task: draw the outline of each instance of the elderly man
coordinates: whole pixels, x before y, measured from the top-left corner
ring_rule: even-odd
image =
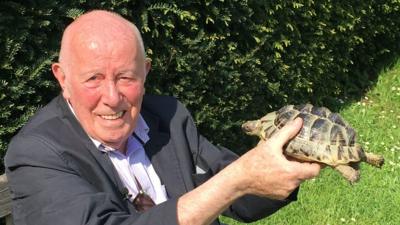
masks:
[[[145,95],[144,83],[151,66],[145,56],[143,44],[139,30],[130,22],[111,12],[96,10],[83,15],[68,26],[63,35],[58,63],[52,64],[52,70],[62,89],[62,93],[36,114],[12,140],[6,155],[6,170],[13,197],[13,214],[16,225],[38,225],[55,224],[59,225],[102,224],[112,225],[133,224],[165,225],[182,224],[219,224],[218,215],[223,214],[242,221],[253,221],[269,215],[296,198],[297,189],[301,182],[319,175],[320,168],[319,164],[305,163],[287,160],[282,153],[283,145],[298,132],[302,125],[300,119],[286,126],[267,142],[262,142],[239,158],[229,150],[215,147],[198,133],[191,117],[186,109],[172,97]]]

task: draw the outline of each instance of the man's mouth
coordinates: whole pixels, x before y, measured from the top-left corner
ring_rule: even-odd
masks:
[[[124,110],[125,111],[121,111],[117,113],[105,115],[100,115],[101,118],[107,120],[114,120],[118,119],[122,117],[126,111]]]

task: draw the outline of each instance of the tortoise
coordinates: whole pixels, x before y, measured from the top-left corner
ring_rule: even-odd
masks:
[[[308,104],[301,105],[287,105],[276,111],[269,113],[257,120],[248,121],[242,124],[242,128],[245,133],[249,135],[254,135],[264,140],[270,138],[275,132],[283,127],[288,122],[293,120],[298,117],[303,118],[303,126],[297,135],[287,143],[284,149],[284,154],[302,161],[317,162],[328,165],[336,170],[352,184],[358,181],[360,177],[359,162],[365,162],[379,168],[384,164],[384,157],[371,153],[365,152],[360,144],[356,140],[356,131],[337,113],[332,113],[327,107],[319,107]]]

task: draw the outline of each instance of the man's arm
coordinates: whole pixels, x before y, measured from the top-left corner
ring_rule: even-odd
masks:
[[[282,174],[290,174],[290,167],[280,165],[276,160],[276,156],[282,156],[282,161],[286,160],[282,154],[280,147],[276,148],[273,142],[262,143],[229,166],[224,170],[220,171],[227,163],[233,161],[232,156],[219,168],[213,170],[214,174],[219,171],[212,179],[178,199],[173,198],[143,213],[138,213],[127,209],[126,203],[116,189],[112,187],[103,190],[90,181],[106,179],[104,174],[98,173],[89,177],[82,176],[81,172],[85,171],[92,166],[93,160],[90,156],[80,157],[79,165],[89,163],[89,167],[79,168],[74,159],[66,157],[65,144],[51,143],[52,138],[38,136],[37,131],[29,130],[18,136],[12,141],[7,152],[6,160],[7,174],[10,179],[10,185],[13,192],[14,203],[15,224],[34,224],[49,225],[56,221],[58,225],[81,224],[103,225],[144,224],[164,224],[169,225],[178,224],[197,224],[206,224],[213,220],[235,200],[248,193],[270,197],[275,197],[269,192],[264,190],[258,191],[260,185],[268,189],[269,185],[280,185],[277,181]],[[193,133],[189,136],[199,135],[192,129],[185,128],[187,133]],[[63,133],[58,130],[56,137],[60,136],[64,140],[67,132]],[[284,188],[290,179],[284,179],[281,183]],[[264,180],[263,184],[257,185],[253,180]],[[182,113],[183,120],[187,122],[187,113]],[[182,127],[178,128],[173,133],[182,132]],[[109,182],[99,182],[103,185],[113,185]],[[165,106],[162,111],[162,115],[166,115]],[[194,143],[190,143],[191,147],[197,148]],[[80,156],[82,152],[78,151],[76,157]],[[208,155],[209,159],[216,155]],[[278,153],[270,152],[275,149]],[[204,149],[210,146],[205,144]],[[274,210],[280,207],[273,206]],[[84,147],[81,151],[87,151]],[[100,167],[95,171],[101,171]],[[68,143],[72,141],[68,138]],[[279,172],[279,168],[284,170]]]
[[[304,180],[313,178],[318,175],[320,168],[319,164],[311,163],[302,163],[294,161],[289,161],[282,153],[282,149],[286,142],[295,136],[302,126],[302,119],[298,119],[287,125],[278,132],[272,138],[265,142],[261,142],[254,148],[235,161],[206,182],[190,192],[183,196],[178,201],[178,218],[179,224],[208,224],[237,199],[245,195],[250,194],[281,200],[287,198]]]

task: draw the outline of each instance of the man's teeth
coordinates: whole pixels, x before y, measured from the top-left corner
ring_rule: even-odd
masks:
[[[121,112],[113,114],[107,115],[101,115],[102,118],[108,120],[114,120],[119,118],[122,117],[123,113],[124,115],[124,111],[121,111]]]

